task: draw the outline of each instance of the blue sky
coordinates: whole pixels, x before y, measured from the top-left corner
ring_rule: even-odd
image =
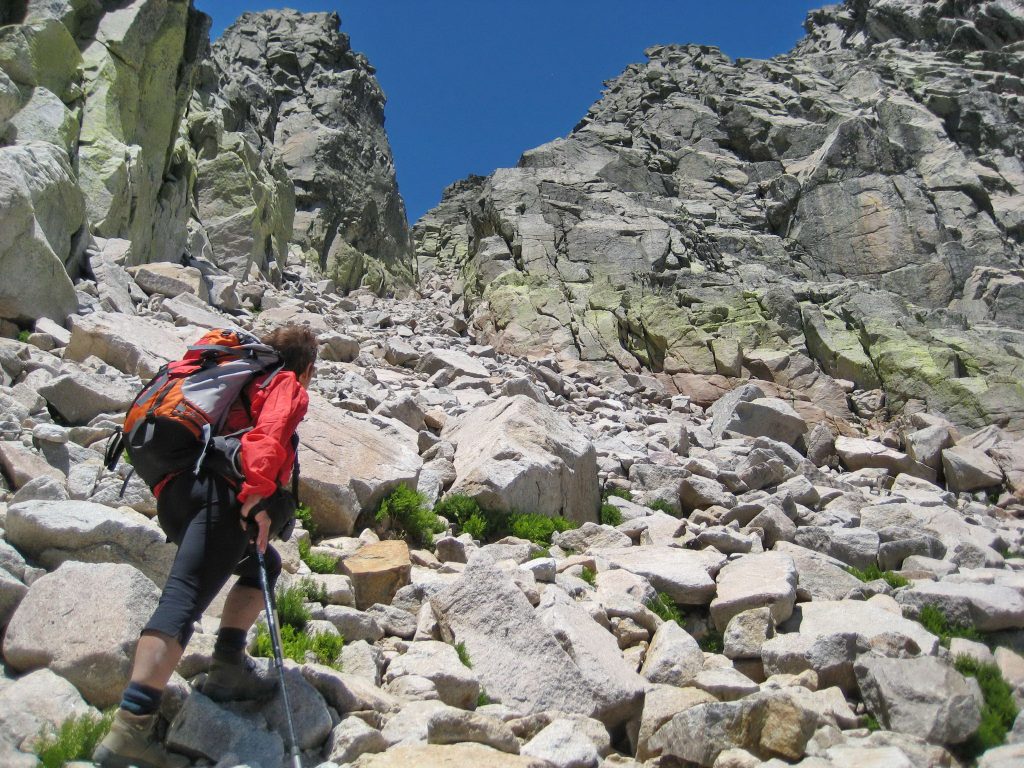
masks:
[[[603,82],[618,75],[629,63],[644,61],[643,50],[654,44],[693,43],[716,45],[732,57],[765,58],[789,50],[803,34],[802,24],[808,10],[827,4],[827,0],[509,0],[298,0],[284,3],[244,0],[196,0],[197,7],[213,17],[212,35],[216,37],[243,12],[288,6],[303,11],[337,10],[354,49],[366,53],[387,96],[386,125],[397,168],[399,185],[412,223],[438,202],[444,186],[471,173],[486,175],[496,168],[514,166],[523,151],[568,133],[600,95]]]

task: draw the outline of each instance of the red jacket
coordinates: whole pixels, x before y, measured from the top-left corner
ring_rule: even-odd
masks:
[[[295,460],[292,437],[307,411],[309,401],[308,394],[292,371],[279,371],[266,387],[260,387],[267,377],[258,378],[246,388],[244,396],[248,401],[250,411],[247,412],[242,397],[233,405],[222,430],[225,434],[252,427],[241,439],[241,461],[245,480],[238,495],[239,501],[243,503],[254,494],[269,498],[280,485],[288,484]]]

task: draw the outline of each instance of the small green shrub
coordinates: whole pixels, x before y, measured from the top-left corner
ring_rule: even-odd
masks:
[[[628,489],[615,488],[605,491],[604,498],[606,499],[614,496],[629,501],[633,501],[633,494]]]
[[[18,341],[22,343],[28,343],[29,338],[31,334],[31,332],[27,330],[21,330],[18,335]]]
[[[311,539],[315,539],[318,534],[318,527],[313,519],[311,510],[306,504],[299,504],[296,510],[295,516],[302,524],[303,529],[307,531]]]
[[[503,534],[507,524],[506,516],[500,513],[482,509],[476,500],[463,494],[453,494],[437,502],[433,510],[436,514],[448,520],[461,532],[467,533],[475,539],[484,542],[493,540]]]
[[[1007,732],[1013,727],[1018,711],[1013,699],[1012,690],[1003,678],[997,666],[993,664],[984,664],[972,657],[961,655],[956,658],[954,663],[956,670],[962,674],[976,679],[982,692],[984,700],[980,726],[976,733],[961,748],[961,756],[972,759],[989,749],[996,747],[1004,743]]]
[[[865,720],[864,727],[866,727],[869,731],[874,732],[882,730],[881,726],[877,719],[874,715],[869,713],[864,716]]]
[[[683,627],[683,616],[678,607],[667,593],[663,592],[659,592],[655,597],[647,602],[646,607],[665,621],[673,621]]]
[[[116,710],[112,708],[99,717],[92,714],[86,714],[75,716],[64,722],[55,730],[50,726],[43,728],[32,749],[44,768],[60,768],[69,762],[82,761],[89,761],[96,746],[106,735],[110,728]]]
[[[710,630],[698,639],[698,645],[704,652],[720,654],[724,652],[724,639],[722,633]]]
[[[907,586],[911,583],[908,580],[899,574],[892,571],[883,571],[875,564],[871,564],[864,570],[858,569],[852,566],[845,568],[849,573],[865,583],[881,579],[894,589]]]
[[[469,534],[474,539],[480,541],[486,540],[490,527],[486,519],[479,513],[473,513],[465,522],[461,527],[462,531]]]
[[[445,526],[440,517],[426,506],[426,498],[420,493],[411,489],[403,483],[398,486],[381,504],[376,516],[377,522],[389,522],[399,527],[413,543],[419,546],[429,545],[432,541],[432,535],[445,530]]]
[[[315,573],[322,574],[335,574],[338,558],[327,554],[317,553],[312,553],[310,542],[306,539],[300,539],[298,545],[300,559]]]
[[[553,517],[532,513],[513,513],[509,518],[510,533],[515,537],[529,540],[541,546],[550,545],[552,535],[556,532],[562,532],[576,528],[579,524],[559,516]]]
[[[927,604],[922,607],[917,617],[917,621],[928,631],[939,637],[941,644],[948,648],[951,639],[955,637],[978,642],[986,642],[987,638],[975,628],[958,624],[951,623],[941,608],[932,604]]]
[[[465,646],[465,643],[461,641],[454,646],[461,663],[468,668],[472,669],[472,663],[470,659],[468,651]]]
[[[600,518],[600,522],[605,525],[614,526],[619,526],[622,522],[622,515],[620,510],[613,505],[605,503],[601,505]]]
[[[648,508],[668,514],[674,517],[679,517],[679,512],[673,508],[667,501],[660,499],[655,499],[655,500],[647,504]]]
[[[591,586],[596,586],[596,572],[591,568],[584,566],[581,571],[580,578]]]
[[[476,706],[479,708],[493,703],[491,699],[484,689],[481,688],[477,698]]]
[[[323,632],[312,634],[289,625],[282,625],[280,629],[281,635],[282,652],[284,656],[298,663],[305,663],[307,652],[312,652],[318,663],[340,670],[340,654],[344,644],[344,638],[339,635]],[[273,644],[267,624],[261,622],[257,627],[255,656],[273,658]]]
[[[326,585],[321,582],[309,577],[304,577],[299,582],[299,587],[303,590],[305,602],[326,604],[328,598]]]
[[[530,555],[529,560],[532,560],[551,557],[551,553],[549,549],[545,547],[541,547],[539,550],[534,552]]]
[[[276,605],[279,622],[282,626],[282,631],[285,626],[290,626],[297,630],[303,630],[312,616],[305,604],[306,600],[306,591],[302,585],[283,588],[279,588],[276,592]]]

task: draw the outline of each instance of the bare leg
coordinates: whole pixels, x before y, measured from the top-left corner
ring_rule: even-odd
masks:
[[[165,687],[183,652],[183,647],[174,639],[161,633],[150,632],[141,636],[137,644],[131,681],[162,691]]]
[[[240,629],[246,631],[252,626],[259,614],[264,608],[264,603],[262,591],[248,586],[240,585],[236,582],[227,596],[222,612],[220,626]]]

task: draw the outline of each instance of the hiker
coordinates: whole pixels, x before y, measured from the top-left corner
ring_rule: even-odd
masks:
[[[133,670],[109,734],[96,749],[93,760],[105,768],[182,768],[190,764],[187,758],[167,752],[153,733],[163,691],[193,632],[193,626],[233,573],[238,576],[225,601],[204,694],[215,700],[257,699],[272,695],[278,683],[272,675],[261,676],[245,651],[246,635],[264,606],[257,561],[252,545],[263,551],[270,590],[281,570],[281,557],[267,541],[281,521],[272,521],[266,506],[280,495],[292,472],[297,442],[294,434],[308,407],[308,387],[313,375],[318,346],[314,333],[304,326],[285,326],[261,339],[281,357],[280,369],[255,376],[230,407],[221,435],[252,428],[240,436],[241,480],[209,468],[217,462],[205,461],[197,472],[188,469],[161,479],[155,486],[160,527],[179,548],[158,605],[137,642]]]

